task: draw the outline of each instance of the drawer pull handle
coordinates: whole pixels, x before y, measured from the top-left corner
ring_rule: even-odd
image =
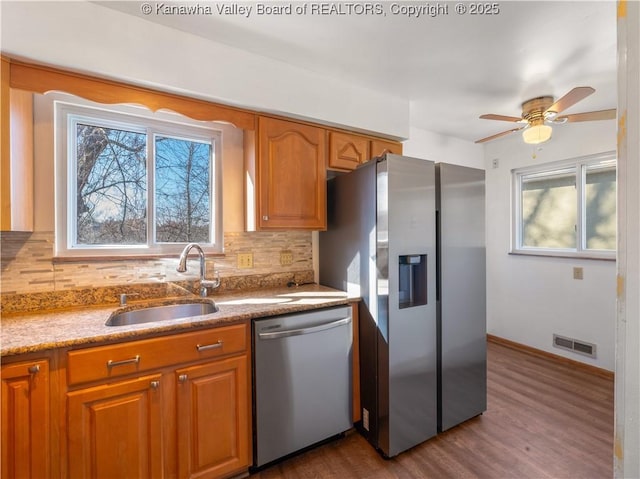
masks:
[[[40,365],[33,365],[28,368],[28,372],[31,374],[35,374],[39,372],[40,370]]]
[[[150,382],[150,387],[153,389],[158,389],[160,385],[160,382],[158,380],[154,380]]]
[[[206,345],[199,345],[201,344],[196,345],[196,348],[198,352],[200,352],[215,349],[222,348],[223,344],[223,340],[218,340],[217,343]]]
[[[187,374],[180,374],[178,377],[179,382],[182,383],[186,382],[188,378]]]
[[[110,368],[123,365],[132,364],[138,364],[140,360],[140,357],[141,356],[137,355],[133,358],[118,361],[108,360],[107,363],[107,368],[111,369]]]

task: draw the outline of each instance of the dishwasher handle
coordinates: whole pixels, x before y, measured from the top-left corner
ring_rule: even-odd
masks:
[[[314,333],[349,324],[351,321],[351,317],[347,317],[338,320],[307,328],[293,329],[271,332],[264,332],[258,333],[258,339],[277,339],[287,337]]]

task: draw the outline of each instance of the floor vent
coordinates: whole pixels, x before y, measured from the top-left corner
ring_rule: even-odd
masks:
[[[596,358],[596,344],[589,343],[571,338],[560,336],[554,333],[553,338],[553,346],[571,351],[594,358]]]

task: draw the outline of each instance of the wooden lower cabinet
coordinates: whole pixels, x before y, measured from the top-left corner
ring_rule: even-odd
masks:
[[[2,405],[2,459],[1,474],[2,479],[17,478],[31,478],[35,479],[51,477],[50,428],[50,398],[49,363],[47,359],[3,365],[1,369],[2,381],[2,391],[1,395]]]
[[[177,387],[178,477],[183,478],[223,477],[247,467],[249,463],[249,427],[248,406],[247,361],[246,357],[238,357],[176,370]]]
[[[164,385],[160,373],[128,380],[86,388],[68,394],[68,466],[69,476],[73,478],[155,478],[163,476],[163,434],[162,389]]]
[[[70,380],[66,394],[67,440],[67,469],[69,478],[184,478],[215,479],[245,473],[250,465],[251,418],[249,330],[247,325],[234,325],[213,329],[76,350],[67,352],[67,376]],[[93,365],[92,374],[87,373],[87,365]]]

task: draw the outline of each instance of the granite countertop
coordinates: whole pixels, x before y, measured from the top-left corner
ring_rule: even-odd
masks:
[[[114,311],[135,309],[146,306],[151,306],[192,299],[200,302],[199,296],[170,298],[156,300],[132,301],[124,309],[116,305],[71,308],[63,310],[38,313],[16,313],[2,316],[1,356],[7,356],[56,348],[78,346],[120,340],[131,340],[155,334],[163,334],[238,323],[252,319],[347,304],[356,298],[348,298],[347,293],[315,284],[303,286],[244,291],[229,294],[213,295],[209,297],[219,308],[218,312],[202,316],[123,326],[106,326],[105,322]]]

